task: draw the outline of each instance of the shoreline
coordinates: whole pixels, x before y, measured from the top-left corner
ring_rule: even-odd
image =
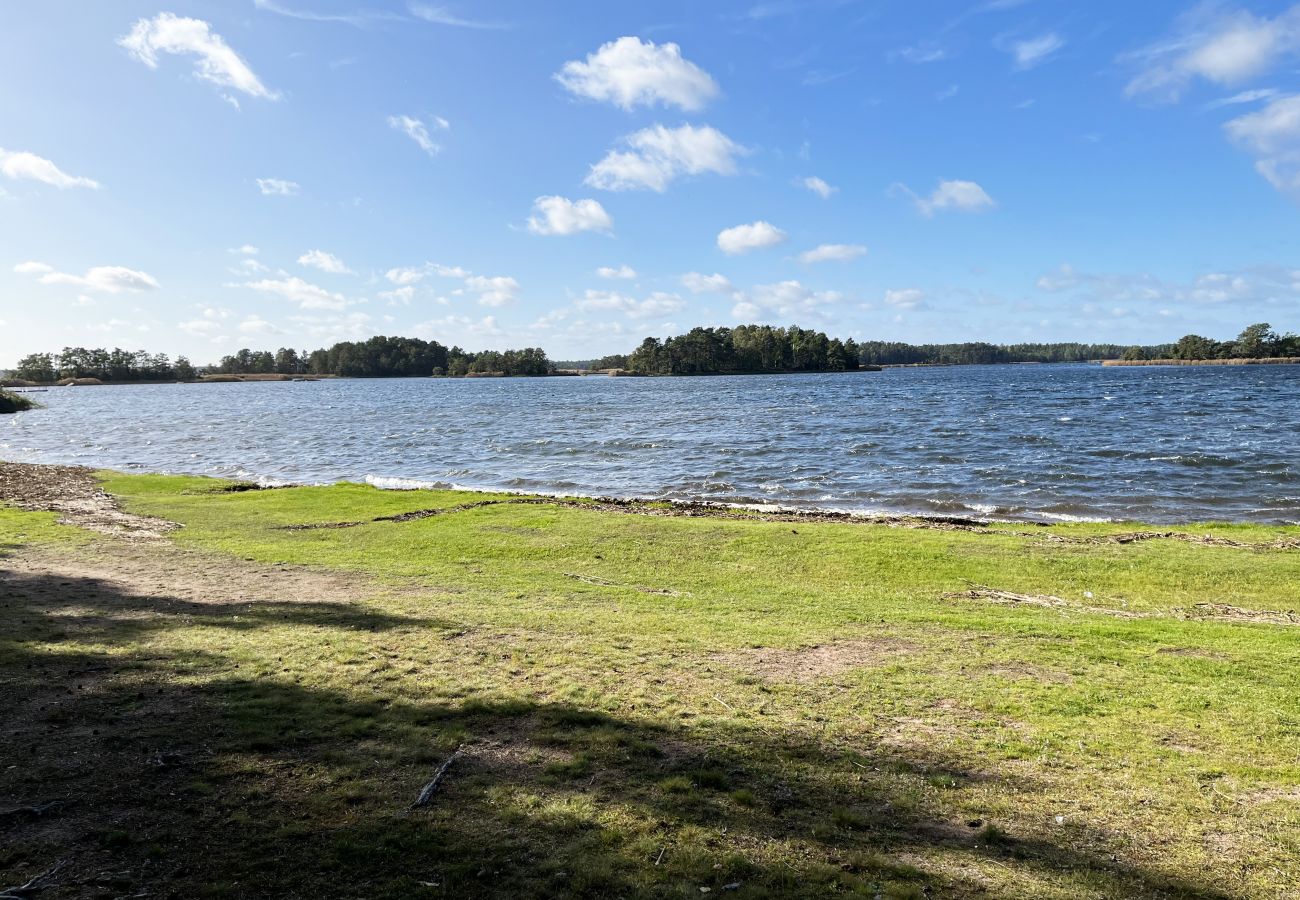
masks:
[[[0,467],[60,468],[88,472],[107,472],[127,476],[193,477],[228,483],[227,492],[270,491],[298,488],[326,488],[341,485],[361,485],[385,493],[454,492],[488,497],[503,496],[609,509],[664,508],[681,517],[848,524],[964,530],[983,530],[1000,526],[1019,526],[1045,529],[1063,526],[1128,526],[1147,529],[1231,527],[1300,528],[1300,520],[1149,519],[1027,512],[1021,515],[971,514],[915,511],[903,508],[856,508],[740,500],[728,501],[694,497],[656,496],[501,487],[367,474],[359,479],[346,478],[330,481],[290,481],[245,473],[232,475],[176,470],[127,470],[74,463],[0,459]]]

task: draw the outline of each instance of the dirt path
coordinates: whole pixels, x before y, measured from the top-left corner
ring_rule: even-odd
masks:
[[[60,522],[135,541],[157,541],[180,526],[173,522],[130,514],[121,510],[114,499],[101,488],[91,469],[83,467],[13,463],[0,461],[0,502],[7,502],[29,511],[50,511],[60,513]]]

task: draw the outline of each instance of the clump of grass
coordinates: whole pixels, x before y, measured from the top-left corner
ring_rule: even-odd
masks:
[[[0,388],[0,414],[14,413],[39,408],[39,404],[24,395]]]

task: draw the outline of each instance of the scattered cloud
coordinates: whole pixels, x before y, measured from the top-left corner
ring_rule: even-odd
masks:
[[[765,317],[785,318],[798,315],[816,317],[823,307],[837,303],[844,299],[841,293],[834,291],[815,291],[793,279],[772,284],[756,286],[747,291],[739,291],[734,294],[735,303],[731,314],[738,319],[754,319]]]
[[[245,244],[239,247],[230,249],[230,252],[248,256],[254,256],[259,254],[260,252],[259,248],[250,244]]]
[[[885,290],[884,302],[888,305],[897,309],[908,310],[915,309],[921,306],[924,300],[924,293],[919,289],[913,288]]]
[[[256,178],[256,184],[263,195],[290,196],[296,195],[300,189],[300,185],[292,181],[273,178]]]
[[[275,294],[299,305],[301,309],[324,310],[342,310],[348,305],[348,301],[342,294],[329,291],[295,276],[278,279],[263,279],[258,281],[244,282],[243,286],[259,292]]]
[[[941,61],[948,58],[948,52],[940,45],[923,42],[918,44],[898,49],[890,54],[890,59],[898,59],[915,64],[923,64]]]
[[[959,93],[960,88],[958,84],[953,84],[948,87],[935,93],[934,97],[937,102],[942,102],[952,98]]]
[[[100,266],[90,268],[82,275],[60,272],[47,264],[35,261],[27,261],[14,266],[14,273],[38,276],[39,283],[50,285],[71,285],[84,290],[115,294],[127,291],[142,291],[158,289],[160,285],[155,278],[147,273],[120,266]]]
[[[532,213],[527,221],[528,231],[538,235],[570,235],[586,231],[609,232],[613,225],[612,219],[600,203],[593,199],[572,200],[559,196],[542,196],[535,199]]]
[[[1262,109],[1228,121],[1224,127],[1231,140],[1256,156],[1255,168],[1273,187],[1300,199],[1300,94],[1277,97]]]
[[[610,151],[602,160],[592,166],[585,180],[587,184],[601,189],[615,191],[646,189],[662,192],[678,177],[706,173],[733,175],[738,171],[736,158],[748,151],[711,126],[684,125],[674,128],[656,125],[624,137],[621,142],[631,149]]]
[[[624,264],[617,267],[611,267],[607,266],[598,268],[596,271],[597,276],[605,279],[616,280],[634,280],[637,276],[637,272],[628,265]]]
[[[1212,305],[1230,303],[1237,307],[1283,304],[1291,308],[1300,298],[1300,271],[1281,266],[1264,266],[1238,271],[1204,273],[1187,282],[1169,282],[1149,273],[1095,273],[1080,271],[1066,264],[1038,278],[1037,287],[1046,293],[1070,295],[1094,304],[1099,309],[1119,304],[1141,304],[1146,308],[1156,308],[1163,316],[1168,308],[1183,305]]]
[[[392,128],[404,133],[409,137],[428,155],[434,156],[441,152],[441,146],[431,139],[429,128],[421,119],[405,115],[388,116],[388,123]],[[443,131],[449,130],[450,124],[445,118],[434,116],[430,122],[436,130]]]
[[[716,273],[708,275],[697,272],[689,272],[681,276],[680,281],[685,288],[694,294],[707,293],[728,293],[733,290],[731,282],[723,275]]]
[[[330,274],[355,274],[337,256],[322,250],[315,249],[308,251],[299,257],[297,261],[300,265],[315,268]]]
[[[1250,104],[1264,100],[1270,100],[1280,95],[1279,91],[1273,87],[1253,90],[1243,91],[1231,96],[1208,102],[1203,108],[1208,111],[1229,106]]]
[[[867,251],[866,246],[855,244],[821,244],[815,248],[804,252],[798,256],[799,261],[808,264],[829,261],[849,261],[865,255]]]
[[[640,300],[613,291],[587,290],[583,297],[574,302],[578,309],[585,311],[621,311],[630,318],[638,319],[671,314],[680,311],[686,307],[685,301],[679,295],[662,292],[656,292]]]
[[[568,61],[554,77],[565,89],[578,96],[612,104],[629,111],[638,106],[676,106],[685,111],[698,111],[718,93],[718,86],[707,72],[682,57],[680,48],[675,42],[657,45],[634,36],[625,36],[603,45],[583,61]]]
[[[465,279],[465,284],[468,290],[478,295],[476,300],[481,306],[496,307],[504,306],[512,303],[516,300],[520,286],[514,277],[504,276],[496,276],[488,277],[471,275]]]
[[[766,221],[761,220],[753,223],[740,225],[725,229],[717,235],[717,246],[728,255],[744,254],[756,249],[761,249],[777,245],[785,241],[787,237],[785,232]]]
[[[1201,79],[1220,85],[1231,86],[1263,73],[1279,61],[1300,54],[1300,4],[1294,5],[1272,18],[1259,16],[1244,10],[1228,11],[1219,3],[1201,3],[1177,20],[1173,35],[1119,58],[1121,62],[1136,65],[1139,70],[1125,88],[1125,96],[1160,102],[1176,102],[1194,80]]]
[[[1035,67],[1047,61],[1059,50],[1065,46],[1065,40],[1055,32],[1049,32],[1036,37],[1012,41],[1004,45],[1004,49],[1012,55],[1016,69],[1024,71]]]
[[[997,205],[980,185],[972,181],[956,180],[942,180],[927,198],[916,194],[905,185],[897,184],[891,190],[905,194],[911,198],[922,215],[929,217],[938,211],[951,210],[970,212],[977,212]]]
[[[246,335],[257,335],[278,334],[282,332],[272,324],[255,313],[242,321],[237,327],[240,333]]]
[[[454,14],[445,6],[414,2],[409,2],[408,7],[409,12],[417,19],[432,24],[472,29],[489,30],[505,29],[511,27],[506,23],[483,20],[468,19]]]
[[[267,88],[238,54],[203,20],[180,17],[165,11],[150,19],[139,19],[129,34],[119,39],[117,43],[150,68],[158,68],[158,53],[197,56],[194,65],[197,76],[220,87],[232,89],[253,97],[276,100],[280,94]]]
[[[80,187],[98,189],[102,186],[95,180],[85,177],[69,175],[49,160],[32,153],[23,151],[10,151],[0,148],[0,174],[13,180],[28,180],[41,182],[62,189]]]
[[[809,176],[798,180],[796,182],[811,192],[816,194],[823,199],[827,199],[832,195],[838,191],[838,188],[831,185],[821,178],[816,176]]]

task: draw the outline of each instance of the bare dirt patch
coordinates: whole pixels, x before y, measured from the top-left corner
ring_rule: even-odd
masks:
[[[91,469],[83,467],[9,463],[0,461],[0,502],[11,503],[26,511],[56,512],[60,514],[59,522],[133,541],[159,541],[169,532],[182,526],[165,520],[122,512],[114,498],[101,488]]]
[[[831,677],[854,670],[882,665],[914,650],[913,646],[904,642],[887,638],[867,638],[832,642],[796,649],[774,648],[758,648],[714,656],[714,660],[768,681],[805,683]]]
[[[1277,611],[1254,610],[1221,603],[1204,602],[1196,604],[1190,608],[1177,611],[1184,617],[1191,619],[1227,621],[1243,621],[1282,625],[1300,625],[1300,614],[1293,610]]]

